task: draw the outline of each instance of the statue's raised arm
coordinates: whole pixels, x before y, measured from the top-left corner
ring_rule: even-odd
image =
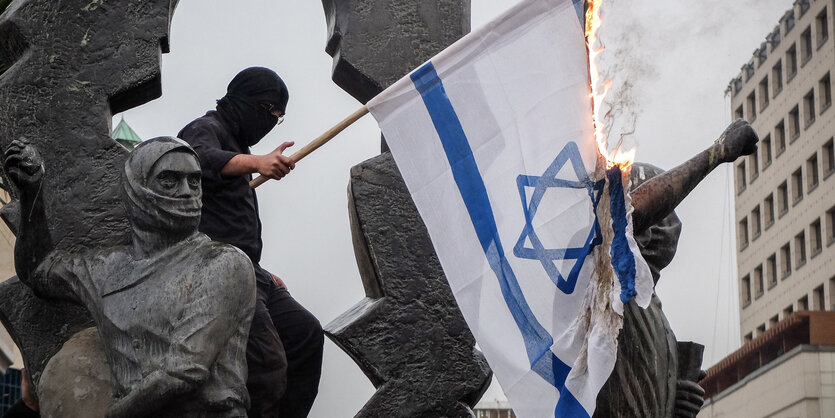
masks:
[[[20,221],[15,248],[15,266],[20,280],[34,290],[38,296],[62,299],[78,302],[74,294],[62,280],[51,280],[38,272],[39,268],[53,248],[47,221],[42,190],[42,184],[44,176],[44,167],[43,160],[36,147],[21,140],[13,140],[5,152],[5,171],[20,193]]]
[[[758,137],[752,127],[746,122],[740,119],[733,122],[711,146],[684,163],[648,181],[632,192],[634,232],[638,234],[655,224],[672,212],[685,197],[714,169],[722,163],[734,161],[741,156],[753,154],[757,149]]]

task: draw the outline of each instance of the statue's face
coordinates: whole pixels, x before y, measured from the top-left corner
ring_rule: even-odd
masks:
[[[199,165],[195,157],[187,152],[175,152],[164,154],[154,165],[149,180],[148,188],[160,195],[173,198],[193,198],[199,196],[201,192],[201,174]]]

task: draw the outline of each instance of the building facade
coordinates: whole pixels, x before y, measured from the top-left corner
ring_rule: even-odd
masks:
[[[832,143],[835,132],[835,112],[832,108],[832,77],[835,73],[835,42],[832,38],[834,0],[797,0],[754,53],[753,58],[742,67],[742,72],[729,86],[733,117],[748,119],[761,138],[757,153],[735,163],[737,254],[740,296],[740,324],[742,343],[751,341],[798,310],[832,310],[835,306],[835,178],[835,148]]]
[[[501,401],[497,399],[492,401],[481,400],[474,409],[474,411],[476,418],[517,418],[508,401]]]
[[[700,384],[706,391],[706,402],[699,414],[698,418],[763,417],[808,418],[835,417],[835,312],[818,312],[803,311],[795,313],[724,359],[711,368]]]
[[[835,112],[832,108],[832,77],[835,73],[835,42],[832,38],[835,0],[796,0],[728,87],[732,117],[748,120],[761,138],[757,153],[735,162],[734,169],[741,348],[710,368],[700,384],[706,389],[706,402],[698,417],[812,417],[835,416],[835,314],[835,308]]]

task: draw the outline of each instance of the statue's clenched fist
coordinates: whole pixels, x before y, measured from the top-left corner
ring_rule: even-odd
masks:
[[[43,160],[36,148],[29,144],[21,140],[13,140],[5,152],[5,169],[10,178],[18,188],[25,188],[40,183],[44,173]]]
[[[757,143],[759,139],[756,133],[749,123],[741,119],[738,119],[730,124],[716,142],[720,147],[720,157],[723,162],[733,162],[740,156],[752,154],[757,151]]]

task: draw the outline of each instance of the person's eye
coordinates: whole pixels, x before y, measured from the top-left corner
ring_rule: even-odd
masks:
[[[157,179],[158,181],[163,187],[168,188],[174,187],[176,184],[176,178],[172,175],[169,173],[165,173],[165,172],[158,175]]]
[[[194,187],[199,187],[201,183],[201,179],[200,175],[189,175],[187,179],[189,186]]]

